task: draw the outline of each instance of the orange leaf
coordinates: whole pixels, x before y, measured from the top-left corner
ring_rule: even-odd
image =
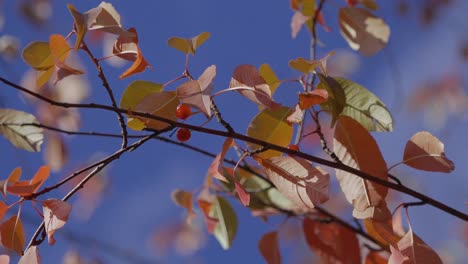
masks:
[[[218,224],[219,220],[210,216],[210,213],[213,206],[213,203],[204,200],[198,199],[197,200],[198,204],[203,213],[203,214],[205,218],[205,222],[207,226],[207,229],[210,234],[213,234],[215,229]]]
[[[15,194],[21,196],[26,196],[31,194],[37,191],[43,183],[49,176],[50,174],[50,170],[49,166],[42,166],[31,180],[27,181],[15,182],[11,185],[8,185],[6,189],[8,193]]]
[[[0,201],[0,222],[2,221],[4,216],[8,209],[8,206],[2,201]]]
[[[21,167],[17,167],[12,171],[7,179],[8,180],[2,180],[1,183],[1,191],[5,199],[7,198],[7,188],[9,183],[15,183],[20,179],[22,171]]]
[[[317,89],[315,90],[299,94],[299,106],[301,110],[304,110],[309,108],[315,105],[320,104],[327,101],[328,99],[328,93],[326,90],[322,89]]]
[[[130,76],[143,71],[148,67],[151,68],[151,66],[146,60],[143,56],[139,47],[137,47],[137,57],[136,59],[130,68],[126,70],[123,74],[118,77],[121,79],[122,79]]]
[[[266,261],[269,264],[280,264],[281,262],[281,257],[279,249],[278,240],[278,236],[277,232],[270,232],[265,234],[264,234],[260,240],[258,246],[261,253],[263,257]]]
[[[210,166],[207,173],[207,177],[213,177],[221,181],[228,182],[230,182],[224,177],[223,172],[223,166],[224,158],[226,154],[230,147],[234,146],[234,142],[232,138],[227,138],[223,144],[221,152],[215,157]]]
[[[406,145],[403,158],[403,162],[407,165],[417,169],[426,171],[443,172],[448,173],[453,171],[455,167],[454,163],[446,157],[444,150],[444,144],[438,139],[430,133],[426,131],[422,131],[413,135]]]
[[[190,221],[195,215],[195,213],[193,209],[193,193],[182,190],[176,189],[171,194],[172,199],[177,205],[182,207],[186,209],[187,210],[189,215],[188,214],[187,220]]]
[[[13,216],[0,225],[0,231],[1,243],[4,247],[15,251],[19,255],[23,255],[23,249],[25,241],[23,229],[21,221],[17,216]]]
[[[306,241],[309,246],[315,254],[321,258],[321,263],[335,263],[350,264],[361,263],[360,249],[356,234],[345,227],[336,223],[323,223],[307,218],[305,218],[303,222],[303,228]]]
[[[386,258],[381,255],[377,252],[373,251],[370,251],[367,255],[365,259],[365,264],[387,264],[388,262],[388,258]]]
[[[55,240],[53,236],[55,231],[63,227],[67,221],[72,208],[70,204],[65,201],[54,199],[48,199],[42,203],[43,207],[43,213],[44,217],[45,229],[47,233],[48,239],[49,244],[51,245],[55,244]]]

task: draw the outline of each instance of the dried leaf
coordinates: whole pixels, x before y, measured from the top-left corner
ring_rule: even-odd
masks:
[[[280,264],[281,262],[281,257],[279,249],[278,236],[277,232],[270,232],[265,234],[264,234],[260,240],[258,246],[261,253],[263,257],[268,264]]]
[[[413,135],[406,145],[403,157],[403,162],[407,165],[417,169],[426,171],[443,172],[447,173],[452,172],[455,168],[454,163],[446,157],[444,150],[444,144],[437,138],[427,131],[422,131]]]
[[[29,151],[34,152],[39,152],[41,146],[43,142],[43,130],[41,127],[31,126],[23,126],[20,124],[39,124],[39,123],[34,116],[28,113],[11,109],[0,109],[0,133],[6,138],[14,145],[19,148]]]
[[[72,208],[71,204],[65,201],[54,199],[48,199],[42,203],[43,207],[43,213],[44,217],[45,229],[47,233],[48,238],[48,242],[51,246],[55,244],[55,240],[54,235],[55,231],[63,227],[67,221]]]
[[[438,254],[413,232],[411,226],[406,235],[398,242],[398,250],[406,259],[403,263],[414,263],[437,264],[441,264],[443,263]],[[392,252],[392,256],[398,253]]]
[[[234,142],[232,138],[227,138],[223,144],[223,146],[221,152],[215,157],[210,166],[208,170],[207,177],[213,177],[221,181],[228,182],[230,182],[224,177],[223,172],[223,164],[226,153],[230,147],[234,146]]]
[[[387,180],[387,167],[377,144],[367,130],[356,121],[346,116],[341,116],[338,120],[334,135],[333,148],[334,152],[342,163],[366,173]],[[362,218],[366,218],[375,216],[375,209],[384,202],[388,191],[386,187],[377,184],[363,179],[350,173],[336,169],[336,176],[340,184],[340,186],[348,201],[354,208],[353,215]]]
[[[259,164],[263,166],[266,174],[279,191],[299,208],[307,210],[325,202],[329,197],[329,174],[319,167],[314,168],[311,163],[301,158],[288,156],[279,156],[266,159],[264,159],[257,157],[255,158]]]

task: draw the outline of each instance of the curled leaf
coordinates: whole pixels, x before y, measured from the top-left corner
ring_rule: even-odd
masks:
[[[54,236],[55,231],[63,227],[67,221],[72,208],[72,207],[68,202],[60,200],[54,199],[48,199],[42,203],[43,207],[43,213],[44,217],[45,229],[47,233],[48,239],[49,244],[51,245],[55,244],[55,240],[53,234]]]
[[[446,157],[444,150],[444,144],[437,138],[427,131],[415,133],[406,144],[403,159],[405,164],[414,168],[426,171],[443,172],[447,173],[452,172],[455,168],[454,163]]]

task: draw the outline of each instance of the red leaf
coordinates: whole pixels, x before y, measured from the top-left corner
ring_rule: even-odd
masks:
[[[68,219],[70,213],[72,208],[70,204],[64,201],[55,199],[48,199],[43,202],[43,211],[45,227],[48,237],[48,241],[50,245],[55,244],[55,240],[53,236],[55,231],[63,227]]]
[[[281,257],[279,249],[278,240],[278,236],[277,232],[270,232],[265,234],[264,234],[260,240],[258,246],[261,253],[263,257],[266,261],[269,264],[280,264],[281,262]]]
[[[8,206],[2,201],[0,201],[0,222],[2,221],[4,216],[8,209]]]
[[[36,192],[47,178],[48,178],[50,174],[50,170],[49,166],[42,166],[37,172],[33,178],[29,181],[26,181],[16,182],[11,185],[7,185],[7,192],[13,194],[15,194],[21,196],[26,196]]]
[[[321,223],[305,217],[303,224],[304,235],[307,243],[315,254],[321,258],[321,263],[335,263],[350,264],[361,263],[360,249],[356,234],[345,227],[335,223]]]
[[[301,110],[304,110],[309,108],[315,105],[320,104],[327,101],[328,99],[328,93],[326,90],[322,89],[317,89],[315,90],[299,94],[299,106]]]

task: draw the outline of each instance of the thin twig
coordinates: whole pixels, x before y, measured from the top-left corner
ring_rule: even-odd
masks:
[[[117,104],[111,88],[106,78],[103,70],[98,59],[93,55],[83,40],[80,47],[86,52],[93,62],[97,69],[99,78],[102,80],[102,84],[106,91],[107,91],[108,95],[111,100],[112,106],[117,109]],[[119,112],[116,112],[118,119],[119,124],[121,128],[122,134],[122,142],[121,149],[122,149],[126,148],[128,144],[128,140],[127,136],[128,134],[126,125],[124,119],[123,114]]]

